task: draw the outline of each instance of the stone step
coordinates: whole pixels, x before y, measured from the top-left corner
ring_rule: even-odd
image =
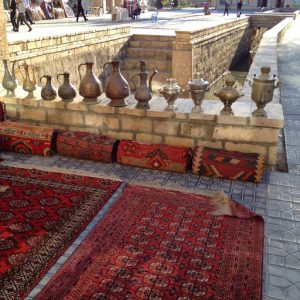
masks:
[[[172,77],[171,73],[167,72],[160,72],[155,75],[154,76],[152,80],[152,89],[154,93],[157,93],[157,90],[166,84],[166,79]],[[124,77],[125,77],[129,84],[132,91],[134,91],[136,88],[132,80],[132,76],[140,73],[140,69],[133,69],[127,70],[125,69],[121,71]],[[147,85],[149,84],[149,80],[151,75],[152,75],[153,71],[154,70],[150,69],[148,71]],[[140,84],[139,77],[140,76],[135,76],[134,80],[138,88]]]
[[[156,69],[157,70],[160,72],[171,72],[172,68],[172,61],[170,60],[162,60],[154,59],[156,60],[150,59],[143,59],[145,62],[149,71]],[[130,69],[135,69],[139,70],[140,65],[139,61],[141,60],[138,58],[134,58],[136,59],[126,57],[124,61],[123,62],[123,69],[132,70]]]
[[[172,42],[167,41],[163,41],[151,40],[150,41],[146,40],[130,40],[129,45],[129,47],[137,48],[141,48],[156,49],[172,49]]]
[[[137,48],[133,48],[129,47],[128,49],[127,47],[126,56],[128,58],[133,58],[141,60],[148,59],[146,58],[169,60],[171,61],[172,57],[172,50],[164,49],[155,49]]]
[[[134,34],[131,38],[131,40],[138,41],[155,41],[170,42],[170,43],[174,41],[175,40],[175,36],[169,36],[151,35],[144,35]]]

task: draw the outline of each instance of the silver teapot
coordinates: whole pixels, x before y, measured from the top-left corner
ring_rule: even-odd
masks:
[[[257,109],[253,113],[253,115],[261,117],[266,117],[266,112],[264,109],[267,103],[271,102],[273,98],[274,89],[278,88],[281,82],[276,79],[276,75],[270,76],[269,73],[271,68],[267,66],[262,66],[260,75],[256,77],[256,74],[254,74],[253,80],[247,80],[250,86],[252,87],[251,98],[257,105]]]
[[[194,112],[198,112],[203,113],[201,106],[202,103],[204,98],[205,92],[209,90],[210,86],[210,82],[203,80],[201,77],[201,75],[198,71],[195,75],[195,79],[188,82],[188,89],[191,93],[191,96],[194,102],[194,106],[192,110]]]
[[[168,105],[166,109],[168,111],[174,111],[174,103],[177,99],[182,90],[180,86],[177,83],[175,78],[168,78],[167,80],[166,78],[167,84],[162,87],[162,88],[157,91],[161,94],[162,94],[167,101]]]

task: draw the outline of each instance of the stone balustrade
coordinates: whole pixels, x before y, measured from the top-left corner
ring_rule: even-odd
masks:
[[[218,100],[205,100],[202,105],[204,112],[203,114],[191,112],[194,102],[190,99],[178,99],[175,103],[176,111],[164,111],[167,105],[163,97],[154,97],[150,102],[150,111],[135,109],[136,101],[132,95],[127,98],[128,106],[120,108],[108,106],[109,100],[104,95],[100,95],[98,104],[84,104],[81,97],[76,98],[73,102],[66,103],[61,100],[47,101],[36,99],[9,98],[2,95],[2,99],[6,104],[6,108],[9,118],[26,123],[38,125],[44,125],[56,128],[92,132],[90,133],[102,134],[121,139],[128,139],[151,143],[159,143],[171,145],[183,145],[193,147],[197,145],[202,145],[230,150],[262,153],[266,155],[268,164],[272,165],[276,164],[276,152],[279,130],[283,125],[283,114],[281,105],[270,103],[266,108],[268,118],[255,117],[251,115],[253,109],[252,101],[239,101],[233,105],[234,116],[219,114],[224,105]],[[23,96],[27,94],[20,90],[16,93]],[[36,96],[41,91],[35,91]]]

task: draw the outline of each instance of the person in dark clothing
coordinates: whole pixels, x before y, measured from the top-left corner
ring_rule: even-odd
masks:
[[[133,11],[132,13],[132,17],[130,18],[135,19],[139,14],[140,16],[141,10],[141,8],[139,3],[138,0],[135,0],[134,3]]]
[[[230,0],[226,0],[225,3],[224,15],[223,13],[224,17],[226,13],[228,17],[229,13],[229,8],[231,5],[229,1]]]
[[[240,17],[241,13],[242,6],[243,4],[242,0],[239,0],[237,3],[237,17]]]
[[[77,5],[77,17],[76,19],[77,23],[78,21],[80,14],[81,13],[85,21],[89,20],[86,18],[82,4],[82,0],[78,0]]]
[[[18,29],[16,21],[16,13],[17,7],[16,2],[15,0],[11,0],[10,3],[10,7],[9,5],[10,11],[10,19],[13,27],[13,31],[16,31]]]
[[[23,1],[25,0],[16,0],[17,4],[18,13],[17,22],[17,30],[14,31],[19,31],[20,22],[22,22],[22,21],[26,24],[29,29],[28,31],[30,32],[32,29],[29,24],[28,24],[26,20],[25,15],[26,8],[24,3]]]

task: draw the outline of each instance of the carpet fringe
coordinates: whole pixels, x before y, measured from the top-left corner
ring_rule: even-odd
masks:
[[[56,172],[68,174],[85,176],[98,178],[107,179],[118,181],[122,181],[119,177],[105,174],[97,174],[86,171],[75,169],[67,169],[56,167],[43,166],[39,165],[31,164],[26,164],[10,162],[6,162],[2,161],[0,165],[19,168],[28,169],[35,169],[43,171]]]

